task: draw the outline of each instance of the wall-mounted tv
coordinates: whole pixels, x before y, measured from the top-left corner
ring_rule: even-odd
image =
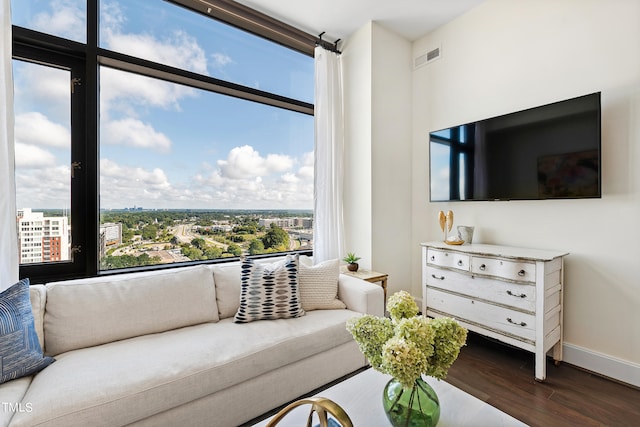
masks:
[[[600,92],[587,95],[504,115],[436,131],[430,133],[430,201],[513,200],[567,199],[572,198],[601,198],[601,127]]]

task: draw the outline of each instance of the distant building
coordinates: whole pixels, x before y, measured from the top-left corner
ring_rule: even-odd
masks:
[[[68,217],[64,216],[56,217],[45,217],[43,212],[32,212],[31,208],[24,208],[17,211],[17,216],[19,255],[20,263],[22,264],[63,261],[70,259],[70,231],[68,221]]]
[[[100,234],[99,236],[100,240],[99,244],[100,250],[100,256],[103,257],[105,256],[107,247],[118,245],[122,243],[122,223],[105,223],[100,225]]]
[[[273,224],[277,225],[278,227],[285,228],[296,228],[311,229],[313,226],[313,218],[301,218],[298,217],[294,218],[281,218],[259,219],[259,225],[268,228]]]
[[[293,226],[293,222],[288,219],[275,218],[272,218],[268,219],[260,219],[259,222],[259,226],[265,226],[263,227],[268,228],[273,224],[274,224],[279,227],[283,228],[287,228]]]

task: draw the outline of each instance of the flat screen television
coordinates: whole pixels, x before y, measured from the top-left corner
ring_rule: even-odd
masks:
[[[543,199],[601,198],[601,123],[600,92],[487,119],[430,132],[430,201],[538,200]]]

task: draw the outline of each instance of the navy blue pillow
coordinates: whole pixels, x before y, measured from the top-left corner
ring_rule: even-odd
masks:
[[[43,369],[55,361],[52,357],[44,357],[35,329],[34,320],[29,294],[29,279],[24,279],[0,293],[0,384],[21,377],[31,375]]]

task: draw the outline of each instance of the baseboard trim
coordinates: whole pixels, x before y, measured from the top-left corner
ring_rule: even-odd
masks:
[[[571,344],[563,343],[563,360],[568,363],[576,366],[630,385],[640,388],[640,365],[636,364],[632,362],[616,358]]]

